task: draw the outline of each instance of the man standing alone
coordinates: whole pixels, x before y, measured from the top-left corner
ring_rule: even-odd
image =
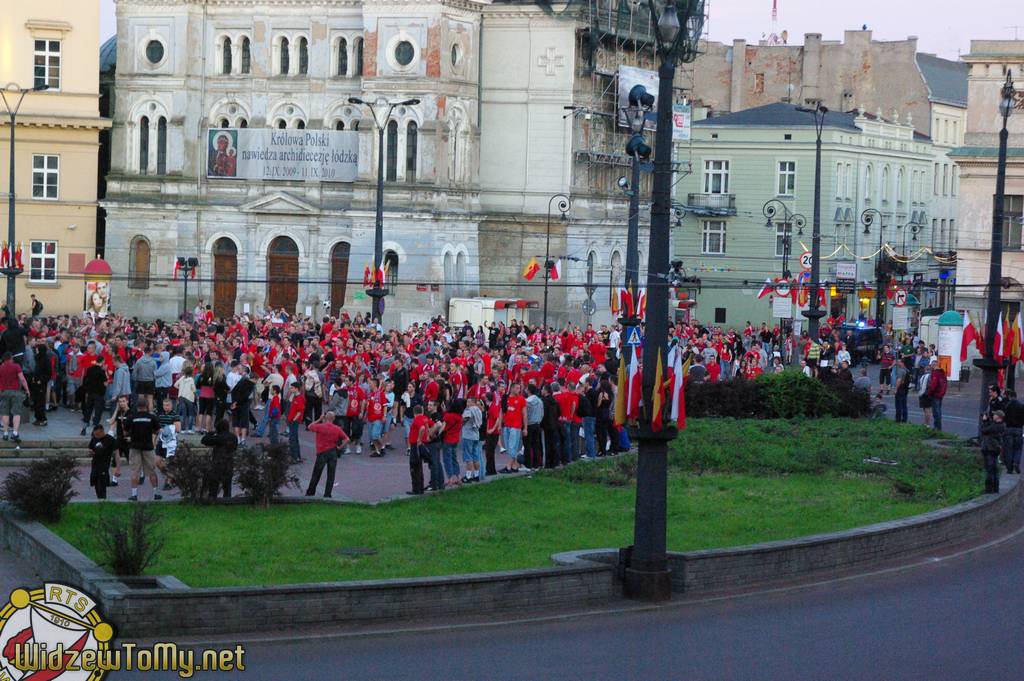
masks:
[[[931,363],[931,372],[927,387],[926,392],[931,398],[932,405],[933,421],[935,429],[941,431],[942,429],[942,401],[947,390],[947,378],[944,370],[938,363],[937,358],[932,358]]]
[[[305,496],[314,496],[321,476],[326,465],[327,471],[324,492],[324,498],[331,498],[335,479],[339,443],[348,441],[348,437],[342,428],[334,424],[335,413],[328,410],[309,426],[309,430],[315,434],[315,446],[316,456],[309,484]]]

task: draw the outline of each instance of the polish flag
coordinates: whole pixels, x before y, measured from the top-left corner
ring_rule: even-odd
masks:
[[[677,346],[674,350],[674,360],[672,364],[673,377],[670,415],[672,420],[675,421],[679,430],[685,429],[686,425],[685,392],[685,376],[690,364],[690,359],[684,364],[682,360],[682,350]]]
[[[639,358],[640,348],[634,348],[632,354],[632,361],[630,362],[628,382],[629,382],[629,391],[627,407],[627,416],[629,420],[637,420],[640,416],[640,408],[642,392],[642,376],[639,365],[640,363]]]
[[[562,260],[558,259],[550,268],[550,281],[557,281],[561,279],[562,267]]]
[[[758,299],[761,299],[773,292],[774,288],[770,278],[766,278],[765,282],[759,292],[757,296]]]
[[[960,361],[962,362],[966,361],[969,347],[972,343],[980,350],[981,335],[971,319],[969,312],[965,317],[961,344]]]
[[[641,288],[639,291],[637,301],[637,317],[644,319],[645,317],[647,301],[647,297],[646,288]]]
[[[993,346],[993,359],[1000,361],[1003,357],[1003,340],[1004,336],[1003,331],[1003,321],[1001,311],[997,320],[997,321]]]

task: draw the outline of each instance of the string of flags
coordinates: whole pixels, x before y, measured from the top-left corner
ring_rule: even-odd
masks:
[[[536,257],[531,257],[530,261],[527,263],[522,272],[522,277],[530,282],[541,270],[541,266]],[[553,281],[561,280],[563,271],[562,259],[560,258],[551,264],[548,271],[549,279]]]
[[[174,266],[172,272],[172,280],[178,280],[179,272],[181,268],[181,263],[179,259],[175,259]],[[188,278],[195,279],[197,275],[198,264],[190,269]],[[20,267],[20,263],[18,266]]]
[[[371,264],[367,264],[364,269],[363,282],[364,288],[383,287],[388,269],[388,263],[382,262],[374,272],[371,268]]]
[[[1018,362],[1024,362],[1024,325],[1020,311],[1012,321],[1003,318],[1001,311],[996,324],[993,346],[993,358],[997,361],[1008,361],[1011,367]],[[968,311],[964,319],[961,346],[961,362],[966,361],[969,346],[973,344],[980,353],[984,354],[984,335],[983,328],[975,324]]]
[[[16,248],[13,242],[8,242],[4,241],[2,245],[2,251],[0,251],[0,267],[7,268],[23,269],[23,249],[24,245],[22,241]]]

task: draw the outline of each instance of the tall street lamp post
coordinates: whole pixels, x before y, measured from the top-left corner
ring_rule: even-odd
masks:
[[[183,309],[181,318],[186,318],[188,314],[188,284],[189,280],[199,265],[199,260],[195,257],[176,256],[177,269],[182,274],[184,283],[183,290]]]
[[[988,386],[996,384],[998,370],[1005,367],[1005,361],[995,359],[994,342],[1001,304],[1004,204],[1008,135],[1008,120],[1013,110],[1016,94],[1012,78],[1012,73],[1008,71],[1002,88],[999,109],[1002,119],[1002,125],[999,135],[999,145],[996,184],[993,209],[987,308],[985,327],[983,356],[974,360],[974,364],[984,372],[981,384],[980,413],[984,413],[988,406]]]
[[[792,277],[789,268],[789,258],[791,254],[792,229],[795,225],[799,235],[803,235],[803,229],[806,223],[806,218],[801,214],[791,212],[786,204],[777,199],[770,199],[763,206],[762,212],[766,218],[766,229],[777,229],[776,217],[781,217],[781,223],[783,227],[783,255],[782,278],[788,281]],[[783,319],[783,327],[787,323]]]
[[[808,320],[808,331],[811,339],[817,339],[820,319],[826,315],[826,311],[819,309],[821,217],[821,186],[822,136],[824,120],[829,110],[818,101],[813,109],[798,107],[798,111],[813,113],[816,133],[815,172],[811,254],[812,252],[811,286],[812,293],[809,303],[809,309],[802,313]]]
[[[552,206],[557,201],[557,209],[560,213],[560,220],[564,225],[568,220],[567,214],[571,208],[571,201],[569,197],[563,194],[556,194],[549,199],[547,213],[544,270],[543,332],[545,340],[548,335],[548,307],[550,274],[554,263],[551,258],[550,251],[551,222]]]
[[[398,101],[389,101],[379,98],[374,104],[357,97],[349,97],[348,103],[366,106],[370,111],[378,136],[378,155],[374,255],[372,279],[372,287],[366,292],[372,299],[371,315],[375,322],[380,323],[383,315],[383,298],[390,293],[382,278],[378,276],[383,264],[383,199],[385,156],[384,133],[394,108],[398,106],[412,106],[420,103],[419,99],[410,99]],[[382,110],[386,107],[386,113],[378,119],[376,106]]]
[[[642,135],[648,111],[653,107],[655,99],[642,85],[635,85],[629,93],[629,105],[622,110],[632,134],[626,146],[626,153],[631,157],[631,177],[628,184],[624,183],[625,178],[620,178],[619,184],[627,193],[629,198],[625,276],[624,286],[635,297],[639,286],[639,222],[640,200],[640,177],[642,161],[648,161],[652,151]],[[622,338],[630,339],[633,329],[639,326],[641,322],[635,305],[632,315],[624,308],[623,315],[619,320],[623,328]],[[622,353],[619,361],[624,361],[626,354]]]
[[[638,441],[637,481],[633,546],[621,552],[624,592],[627,597],[651,601],[662,601],[671,598],[671,577],[667,561],[666,540],[667,444],[676,434],[673,424],[654,432],[651,426],[655,390],[655,376],[659,358],[664,364],[667,360],[668,311],[668,286],[670,247],[670,217],[672,208],[673,88],[677,62],[689,62],[696,58],[704,21],[704,0],[670,0],[659,13],[653,0],[649,4],[652,22],[656,27],[657,47],[660,58],[655,153],[647,281],[646,329],[643,350],[642,401],[646,408],[635,431]]]
[[[860,220],[864,228],[863,235],[870,235],[870,229],[877,219],[879,232],[878,254],[876,260],[876,289],[875,293],[876,307],[875,326],[881,329],[884,324],[885,313],[883,301],[883,290],[887,284],[885,278],[886,270],[883,266],[884,257],[882,250],[884,230],[884,216],[878,209],[868,208],[861,213]]]
[[[43,91],[49,89],[49,85],[41,84],[29,89],[24,89],[12,82],[7,84],[0,94],[9,118],[9,178],[8,211],[9,216],[7,241],[12,251],[15,240],[15,216],[16,212],[15,187],[15,144],[16,118],[25,97],[28,93]],[[9,315],[16,316],[16,277],[23,272],[23,268],[19,268],[13,261],[0,271],[7,278],[6,307]],[[17,94],[17,100],[12,109],[6,94],[11,94],[12,98]]]

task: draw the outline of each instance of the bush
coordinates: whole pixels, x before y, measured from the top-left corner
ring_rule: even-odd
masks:
[[[33,519],[51,522],[60,520],[63,509],[76,494],[72,489],[73,480],[79,478],[76,461],[72,457],[63,455],[40,461],[33,462],[23,469],[11,473],[4,481],[0,490],[0,498],[4,499]]]
[[[149,505],[134,504],[130,513],[115,513],[105,517],[98,527],[98,542],[104,558],[103,562],[109,566],[114,574],[126,576],[137,576],[142,574],[148,566],[154,563],[164,544],[164,539],[154,531],[159,523],[159,518]]]
[[[267,507],[275,496],[279,496],[281,488],[285,486],[298,486],[298,477],[290,472],[291,457],[286,444],[258,445],[240,450],[236,456],[235,469],[237,483],[252,504]]]
[[[688,385],[686,389],[687,415],[691,417],[768,418],[787,418],[833,416],[849,418],[856,418],[870,415],[870,395],[830,376],[823,380],[808,378],[799,372],[786,371],[779,374],[765,374],[752,381],[739,378],[731,381]]]
[[[208,502],[204,490],[204,484],[212,476],[214,460],[207,447],[196,448],[184,443],[178,447],[174,456],[168,459],[166,472],[169,482],[178,489],[184,501],[194,504],[202,504]]]

